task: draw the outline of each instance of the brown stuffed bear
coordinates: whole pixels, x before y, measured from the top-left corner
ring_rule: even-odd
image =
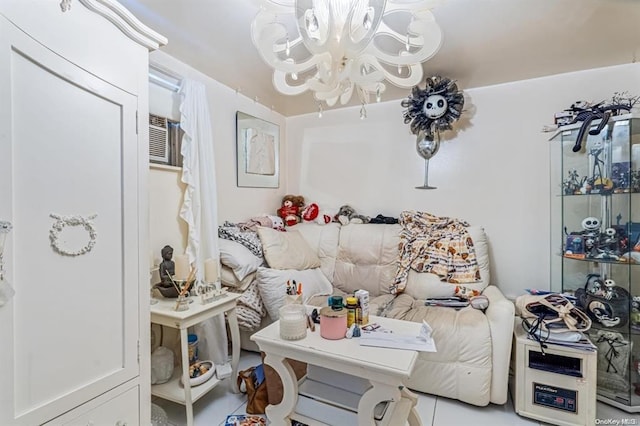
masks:
[[[302,209],[304,205],[304,196],[290,195],[290,194],[284,196],[282,200],[282,207],[277,210],[278,216],[282,218],[286,226],[293,226],[301,221],[300,215]]]

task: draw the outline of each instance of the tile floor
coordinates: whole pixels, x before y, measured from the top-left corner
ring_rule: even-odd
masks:
[[[457,401],[425,394],[419,394],[418,411],[424,426],[447,426],[454,425],[497,426],[546,425],[544,423],[519,416],[515,413],[511,399],[504,406],[490,405],[486,407],[477,407]],[[234,394],[230,392],[230,380],[226,380],[194,404],[195,426],[216,426],[223,425],[228,414],[245,414],[246,398],[245,394]],[[597,401],[597,416],[596,424],[611,425],[621,424],[634,425],[640,425],[640,413],[631,414]],[[153,402],[161,406],[167,413],[170,424],[177,426],[186,425],[186,418],[184,406],[153,397]],[[239,367],[241,370],[260,363],[260,357],[257,353],[242,351]],[[334,425],[338,426],[351,426],[349,425]]]

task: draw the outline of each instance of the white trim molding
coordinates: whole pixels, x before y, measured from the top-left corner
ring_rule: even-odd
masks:
[[[164,45],[168,42],[167,38],[152,30],[141,22],[130,12],[115,0],[79,0],[84,6],[109,20],[131,39],[150,50],[155,50]],[[63,0],[63,3],[67,1],[70,3],[71,0]]]

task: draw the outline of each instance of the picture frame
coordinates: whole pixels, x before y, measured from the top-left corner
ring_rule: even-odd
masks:
[[[237,185],[237,187],[279,188],[279,129],[278,125],[242,112],[236,111]]]

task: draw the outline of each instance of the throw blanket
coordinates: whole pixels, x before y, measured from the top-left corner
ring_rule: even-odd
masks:
[[[263,257],[262,246],[261,242],[257,234],[257,232],[243,229],[237,224],[226,222],[224,224],[218,227],[218,234],[219,238],[231,240],[240,243],[249,249],[257,257]]]
[[[237,301],[236,311],[239,329],[240,328],[247,331],[256,331],[260,326],[262,318],[266,315],[266,311],[258,290],[257,282],[254,280],[242,294],[242,295]],[[229,291],[233,291],[233,289],[229,289]]]
[[[399,223],[402,227],[400,238],[398,268],[394,282],[390,290],[393,295],[404,291],[410,267],[418,272],[427,272],[436,274],[444,281],[455,284],[462,283],[476,282],[480,280],[480,274],[472,239],[466,229],[469,225],[465,222],[445,217],[437,217],[426,212],[405,211],[400,214]]]

